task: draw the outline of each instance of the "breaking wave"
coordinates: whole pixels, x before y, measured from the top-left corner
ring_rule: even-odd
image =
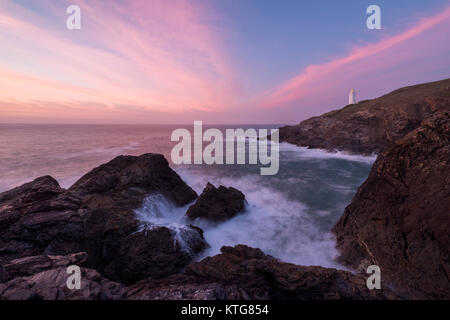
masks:
[[[198,259],[220,253],[220,247],[241,244],[262,249],[262,251],[283,261],[303,265],[317,265],[345,269],[335,261],[337,254],[334,237],[330,230],[342,214],[345,207],[350,201],[357,188],[366,177],[376,156],[369,157],[328,152],[298,147],[286,144],[280,144],[280,173],[275,176],[260,176],[258,170],[247,166],[181,166],[174,169],[199,195],[209,181],[215,185],[232,186],[242,191],[246,196],[247,204],[246,211],[225,222],[213,223],[198,218],[193,224],[204,230],[204,236],[210,247],[201,254]],[[193,223],[184,216],[189,206],[178,208],[160,194],[153,194],[146,199],[141,209],[135,212],[141,221],[154,226],[165,226],[172,230],[180,243],[189,243],[188,224]]]
[[[222,246],[233,246],[239,244],[243,244],[261,249],[262,251],[283,261],[303,265],[319,265],[329,267],[341,267],[333,260],[337,255],[334,238],[330,232],[324,231],[317,227],[314,221],[308,213],[305,205],[289,199],[281,193],[273,189],[261,186],[256,176],[247,176],[237,180],[224,177],[202,176],[193,175],[188,172],[181,172],[182,177],[199,193],[208,181],[216,185],[232,186],[242,191],[245,195],[248,203],[245,212],[225,222],[215,224],[198,219],[194,223],[204,230],[204,236],[210,247],[203,253],[203,257],[218,254]]]
[[[162,226],[168,228],[172,233],[174,240],[174,247],[178,246],[184,251],[191,255],[194,255],[190,244],[195,243],[198,239],[200,237],[198,233],[186,225],[184,214],[188,207],[177,207],[159,193],[155,193],[146,197],[141,208],[135,210],[137,218],[141,223],[141,225],[138,231],[149,230]]]

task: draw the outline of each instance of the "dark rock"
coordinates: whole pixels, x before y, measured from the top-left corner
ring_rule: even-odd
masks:
[[[24,216],[30,213],[46,210],[49,204],[49,200],[65,191],[61,188],[56,180],[49,176],[43,176],[21,186],[5,192],[0,193],[0,230],[10,225]]]
[[[178,206],[182,206],[193,201],[197,198],[197,194],[170,168],[166,159],[161,154],[145,154],[138,157],[134,156],[120,156],[92,170],[77,181],[68,191],[72,196],[82,199],[82,206],[92,209],[101,208],[118,208],[135,209],[141,206],[145,196],[150,193],[157,192],[161,194]]]
[[[118,279],[131,283],[149,277],[164,277],[178,272],[183,268],[190,263],[193,256],[201,251],[206,246],[202,233],[197,230],[190,227],[181,227],[177,230],[155,226],[129,235],[123,240],[116,259],[104,269],[105,275],[112,279]]]
[[[162,279],[149,279],[143,280],[127,288],[127,299],[396,299],[397,297],[387,288],[380,290],[369,290],[366,285],[366,278],[356,275],[349,272],[319,267],[305,267],[281,262],[265,254],[260,250],[241,245],[234,247],[222,247],[222,253],[213,257],[209,257],[199,262],[191,264],[182,275],[177,275]]]
[[[119,156],[106,164],[94,169],[77,181],[68,191],[70,195],[81,199],[81,207],[88,209],[84,219],[86,234],[84,245],[89,255],[89,265],[102,272],[105,271],[112,279],[126,282],[137,279],[138,275],[132,275],[133,270],[143,277],[149,276],[152,271],[142,272],[142,269],[152,263],[148,255],[156,250],[152,247],[148,248],[147,263],[138,268],[132,259],[137,259],[143,262],[139,256],[128,255],[126,260],[119,254],[129,247],[129,236],[138,230],[139,225],[134,210],[141,206],[145,197],[152,193],[159,193],[175,205],[182,206],[194,200],[198,196],[169,166],[168,162],[162,155],[154,154],[145,154],[139,157],[129,156]],[[144,240],[138,247],[145,252],[143,245],[153,245]],[[167,268],[161,268],[161,274],[169,272]],[[175,266],[181,268],[179,263],[172,266],[169,270],[175,270]],[[190,256],[185,265],[190,262]],[[170,242],[174,244],[174,239]],[[131,238],[135,239],[136,235]]]
[[[141,206],[144,198],[151,193],[159,193],[177,206],[183,206],[195,200],[197,195],[169,166],[168,161],[160,154],[145,154],[139,157],[131,156],[120,156],[107,163],[92,170],[81,178],[69,190],[63,190],[53,178],[46,176],[17,188],[0,194],[0,262],[5,263],[18,258],[41,255],[66,255],[77,252],[85,251],[88,255],[86,266],[101,272],[108,270],[108,274],[120,281],[140,278],[130,273],[134,270],[144,277],[150,275],[134,267],[126,267],[137,265],[132,259],[141,259],[137,256],[128,255],[128,260],[121,259],[120,270],[113,272],[110,264],[117,266],[120,253],[128,246],[129,236],[138,231],[140,224],[136,217],[134,210]],[[176,257],[169,259],[178,263],[160,272],[177,271],[190,262],[190,258],[183,255],[183,259]],[[154,251],[154,244],[145,241],[139,245],[140,250],[145,251],[144,245],[149,245],[149,254],[145,257],[150,260],[148,255]],[[126,279],[120,279],[121,269],[126,270]],[[172,238],[171,243],[177,242]],[[165,238],[168,244],[170,239]]]
[[[334,111],[303,121],[298,125],[282,127],[279,132],[280,142],[288,142],[300,146],[330,150],[341,150],[356,153],[366,154],[377,153],[394,144],[401,138],[419,126],[422,120],[439,110],[450,110],[450,91],[447,89],[450,83],[450,79],[434,82],[399,89],[376,99],[362,101],[357,104],[347,106],[342,109]]]
[[[202,193],[193,205],[191,205],[186,214],[187,217],[191,219],[202,218],[214,221],[221,221],[229,219],[241,212],[245,209],[245,195],[240,191],[232,187],[219,186],[219,188],[215,188],[212,184],[208,183]]]
[[[225,288],[221,283],[214,282],[208,283],[190,283],[188,278],[182,276],[170,278],[170,281],[164,280],[144,280],[128,288],[126,299],[131,300],[222,300],[227,299]]]
[[[0,282],[6,282],[12,279],[20,277],[30,276],[44,271],[61,267],[66,267],[72,265],[83,266],[87,258],[87,254],[84,251],[79,253],[75,253],[67,256],[48,256],[44,255],[27,257],[19,259],[13,260],[0,267]]]
[[[0,263],[26,256],[39,255],[46,252],[53,255],[64,255],[70,252],[77,252],[82,251],[80,245],[83,235],[82,221],[72,202],[56,201],[64,196],[65,192],[52,177],[44,176],[14,189],[0,194]],[[53,250],[48,250],[53,247]]]
[[[399,293],[410,298],[450,299],[450,118],[450,112],[444,111],[435,114],[423,122],[421,126],[403,138],[393,147],[380,154],[373,167],[368,178],[358,190],[351,203],[345,210],[344,214],[332,230],[337,234],[338,247],[341,252],[340,261],[354,268],[364,269],[368,264],[375,264],[380,267],[383,281],[390,282]]]
[[[0,299],[5,300],[113,300],[123,298],[125,291],[123,285],[111,281],[103,277],[96,271],[91,269],[81,268],[81,288],[72,290],[67,288],[67,282],[68,276],[66,267],[59,267],[57,268],[48,270],[29,276],[16,278],[5,283],[0,283]]]

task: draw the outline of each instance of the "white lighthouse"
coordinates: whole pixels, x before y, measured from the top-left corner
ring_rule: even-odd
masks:
[[[356,104],[355,92],[356,91],[352,88],[349,94],[349,104]]]

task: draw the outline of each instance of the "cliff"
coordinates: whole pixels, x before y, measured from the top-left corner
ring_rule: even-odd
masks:
[[[313,148],[319,148],[327,150],[340,150],[354,153],[367,154],[378,153],[394,144],[405,135],[417,128],[424,119],[439,110],[450,110],[450,79],[401,88],[376,99],[363,101],[353,105],[349,105],[339,110],[329,112],[320,116],[311,118],[293,126],[287,126],[280,128],[280,141]]]
[[[392,147],[381,153],[374,164],[366,181],[361,185],[349,206],[333,229],[337,237],[337,245],[341,252],[340,262],[362,271],[369,265],[374,264],[380,266],[383,282],[391,285],[394,291],[404,297],[423,299],[450,299],[450,293],[450,111],[442,111],[423,121],[421,126],[401,139]]]

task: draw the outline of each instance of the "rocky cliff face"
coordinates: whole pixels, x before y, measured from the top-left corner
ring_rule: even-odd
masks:
[[[341,252],[340,261],[357,269],[373,264],[380,266],[383,282],[392,285],[395,291],[408,298],[425,298],[450,299],[450,112],[444,111],[434,114],[423,122],[421,126],[401,139],[392,147],[380,154],[373,167],[368,178],[358,190],[351,203],[345,210],[344,214],[333,229],[337,237],[337,244]]]
[[[330,150],[341,150],[356,153],[366,154],[377,153],[394,144],[405,135],[418,127],[421,121],[433,113],[440,110],[450,110],[450,79],[408,87],[402,88],[376,99],[363,101],[329,113],[303,121],[299,125],[280,127],[280,141],[287,142],[300,146]]]

